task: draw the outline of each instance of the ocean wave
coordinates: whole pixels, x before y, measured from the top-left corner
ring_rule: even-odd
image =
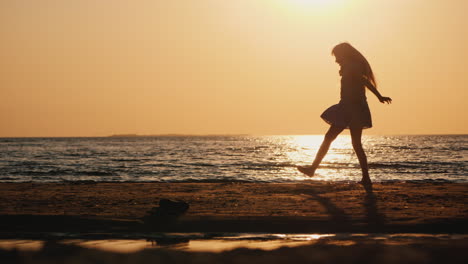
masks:
[[[402,162],[374,163],[369,163],[369,168],[412,168],[414,169],[419,168],[423,168],[432,167],[430,168],[439,167],[465,167],[467,162],[429,162],[425,161],[427,162],[420,161],[422,162]]]
[[[18,139],[0,139],[0,181],[32,181],[39,182],[68,180],[73,181],[87,180],[119,182],[126,180],[138,182],[145,180],[152,182],[286,182],[303,177],[294,167],[314,158],[314,152],[318,146],[309,146],[296,142],[293,136],[277,136],[267,137],[245,136],[241,137],[208,137],[136,138],[121,140],[104,138]],[[377,180],[418,180],[431,177],[468,182],[466,143],[468,136],[391,136],[372,136],[368,142],[372,147],[367,151],[371,176]],[[345,179],[357,179],[361,177],[358,161],[347,139],[345,145],[335,144],[330,150],[330,154],[319,167],[317,177],[323,180],[337,181]]]
[[[21,180],[14,178],[4,177],[6,178],[0,178],[0,182],[11,183],[61,183],[77,185],[108,183],[216,183],[220,184],[225,183],[225,184],[246,183],[302,183],[304,180],[290,179],[264,180],[255,180],[233,179],[223,178],[225,179],[194,179],[168,180],[155,180],[151,181],[147,180],[121,180],[123,179],[115,180],[75,180],[61,179],[47,178],[40,181],[32,179],[25,179]],[[431,184],[454,183],[463,183],[467,181],[454,180],[450,180],[439,178],[434,179],[404,180],[373,180],[374,183],[379,184],[399,184],[403,183],[418,184]],[[318,182],[326,182],[338,184],[358,184],[358,181],[346,180],[341,180],[337,181],[315,181]],[[305,180],[306,183],[311,181],[309,180]]]
[[[113,158],[115,159],[110,159],[110,161],[117,162],[143,162],[152,160],[153,159],[145,158]]]
[[[83,171],[67,170],[56,169],[52,170],[46,170],[42,171],[38,170],[24,170],[10,171],[8,175],[4,175],[7,176],[118,176],[115,172],[103,171]]]
[[[216,164],[208,163],[200,163],[196,162],[194,163],[182,163],[182,165],[190,166],[194,166],[198,167],[196,166],[205,167],[213,167],[217,166]]]

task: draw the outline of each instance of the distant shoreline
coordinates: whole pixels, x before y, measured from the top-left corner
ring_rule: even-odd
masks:
[[[108,137],[157,137],[214,137],[233,136],[254,136],[250,134],[160,134],[148,135],[128,134],[114,134],[116,135],[105,136]]]
[[[248,136],[311,136],[323,136],[323,134],[279,134],[275,135],[271,134],[211,134],[153,134],[149,135],[129,134],[113,134],[115,135],[99,136],[17,136],[19,137],[13,136],[10,137],[6,136],[0,137],[0,139],[41,139],[58,138],[56,139],[65,138],[134,138],[157,137],[225,137]],[[468,136],[468,134],[381,134],[369,134],[363,136]],[[347,136],[347,133],[342,135]]]

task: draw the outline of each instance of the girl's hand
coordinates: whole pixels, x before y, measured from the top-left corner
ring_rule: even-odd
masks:
[[[393,100],[389,97],[382,97],[378,99],[380,100],[379,101],[382,103],[386,103],[390,104],[392,101]]]

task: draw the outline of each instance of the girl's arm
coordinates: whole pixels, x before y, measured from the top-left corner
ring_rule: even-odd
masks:
[[[393,100],[389,97],[385,97],[381,95],[374,85],[371,84],[368,80],[364,78],[364,83],[367,88],[376,96],[381,103],[386,103],[390,104],[392,101]]]

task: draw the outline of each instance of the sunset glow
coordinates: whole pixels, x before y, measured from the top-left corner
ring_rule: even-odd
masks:
[[[287,0],[291,2],[291,4],[299,5],[305,7],[309,6],[310,7],[317,7],[331,5],[335,4],[340,0]]]
[[[468,26],[462,10],[468,10],[468,1],[406,0],[287,0],[255,1],[249,0],[227,1],[208,0],[198,1],[156,1],[144,0],[133,3],[121,0],[110,1],[40,1],[18,0],[0,2],[2,44],[0,48],[0,99],[0,136],[104,136],[112,134],[306,134],[323,134],[329,126],[318,117],[325,109],[339,101],[339,68],[330,52],[334,45],[345,41],[351,43],[367,57],[375,72],[380,92],[395,99],[391,106],[380,104],[372,93],[366,93],[375,125],[366,134],[468,134],[468,116],[455,114],[468,112],[465,63],[468,59],[468,36],[459,30]]]

